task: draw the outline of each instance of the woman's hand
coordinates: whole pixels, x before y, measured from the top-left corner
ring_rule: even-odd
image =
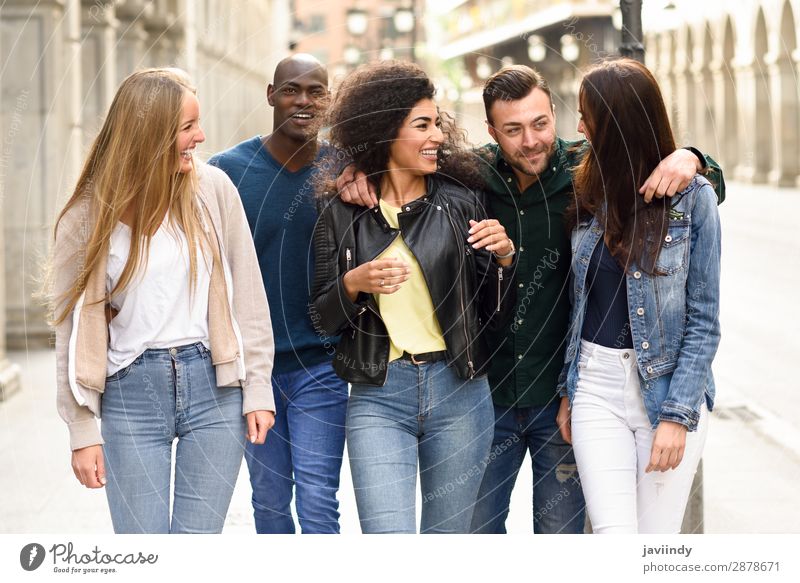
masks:
[[[470,237],[466,240],[475,249],[485,248],[489,251],[498,255],[506,255],[513,250],[513,245],[504,228],[496,219],[486,219],[479,222],[472,220],[469,221],[470,229],[469,228]],[[503,266],[510,266],[513,260],[509,257],[504,259],[496,258],[499,264]]]
[[[681,462],[684,455],[687,427],[679,423],[667,421],[661,421],[658,426],[655,433],[651,450],[651,456],[650,461],[645,471],[648,473],[652,471],[664,471],[677,468]]]
[[[337,190],[342,201],[351,204],[373,208],[378,204],[375,188],[367,179],[366,174],[356,170],[354,165],[350,163],[341,173],[336,181]]]
[[[267,432],[273,427],[275,420],[273,412],[265,410],[257,410],[246,414],[247,429],[248,431],[247,437],[252,444],[261,444],[265,443]]]
[[[572,445],[571,434],[571,413],[569,407],[569,397],[562,397],[556,419],[557,424],[561,435],[565,442]]]
[[[405,281],[409,278],[410,268],[406,262],[395,258],[373,260],[363,264],[347,272],[344,276],[343,281],[347,294],[351,301],[355,301],[359,292],[370,293],[391,294],[396,292]]]
[[[106,481],[104,463],[104,456],[102,446],[97,444],[72,451],[72,459],[71,463],[74,474],[80,483],[88,488],[100,488],[106,485]]]

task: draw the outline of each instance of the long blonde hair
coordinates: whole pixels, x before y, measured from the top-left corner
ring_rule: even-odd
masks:
[[[126,78],[118,89],[102,127],[92,145],[73,193],[56,220],[54,236],[64,215],[84,196],[89,196],[96,217],[85,249],[82,273],[62,297],[52,299],[52,304],[65,306],[60,314],[52,314],[52,325],[60,324],[74,308],[84,290],[89,276],[108,253],[112,232],[127,209],[132,209],[131,244],[128,258],[117,284],[108,296],[123,290],[140,270],[146,268],[150,241],[169,213],[170,226],[177,226],[183,230],[189,244],[191,291],[195,285],[197,274],[197,247],[209,249],[214,260],[218,259],[218,250],[213,248],[202,227],[201,211],[195,197],[198,182],[195,167],[189,173],[178,173],[179,161],[177,138],[181,121],[183,100],[187,92],[196,93],[187,76],[182,70],[162,68],[137,71]]]

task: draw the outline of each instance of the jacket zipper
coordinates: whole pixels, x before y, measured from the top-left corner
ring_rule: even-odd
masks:
[[[467,323],[467,318],[464,301],[463,284],[463,277],[459,276],[459,295],[462,320],[466,343],[466,351],[469,374],[470,379],[474,378],[474,364],[471,357],[470,350],[471,340],[468,332]],[[445,203],[447,210],[448,218],[453,229],[457,241],[460,241],[459,233],[451,215],[449,209],[449,203]],[[461,272],[465,268],[464,261],[462,257]]]
[[[348,271],[351,269],[352,255],[351,250],[349,247],[345,249],[346,261],[346,271]]]
[[[503,269],[500,265],[498,268],[498,273],[497,296],[497,306],[496,311],[498,314],[501,310],[501,287],[503,279]]]

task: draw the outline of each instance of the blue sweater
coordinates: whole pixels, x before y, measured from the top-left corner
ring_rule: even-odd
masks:
[[[309,313],[309,297],[314,265],[312,238],[317,215],[314,203],[313,166],[306,166],[296,172],[291,172],[282,167],[263,146],[261,136],[256,136],[212,157],[209,163],[223,170],[238,189],[251,230],[270,309],[275,343],[274,373],[280,374],[298,370],[331,360],[334,353],[335,340],[316,332]]]

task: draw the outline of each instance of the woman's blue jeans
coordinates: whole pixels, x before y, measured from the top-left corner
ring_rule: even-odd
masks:
[[[176,348],[147,350],[132,363],[107,379],[102,401],[101,427],[107,479],[106,492],[115,533],[220,533],[223,526],[243,457],[246,425],[242,412],[242,389],[217,387],[210,353],[201,342]],[[175,491],[170,518],[170,482],[172,466],[172,444],[178,438],[175,460]]]
[[[494,432],[494,416],[489,385],[485,376],[463,381],[442,361],[418,366],[407,360],[396,360],[389,363],[386,384],[382,387],[352,384],[347,414],[347,444],[361,528],[364,533],[416,533],[416,478],[419,465],[422,500],[421,533],[468,533],[473,511]]]

